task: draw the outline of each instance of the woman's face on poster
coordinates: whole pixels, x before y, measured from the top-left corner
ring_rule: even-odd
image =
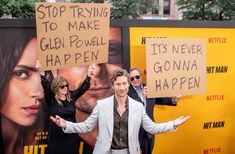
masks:
[[[40,78],[40,72],[35,68],[36,64],[36,60],[38,60],[37,45],[36,38],[32,38],[34,39],[30,40],[23,52],[22,56],[17,64],[14,69],[12,77],[10,80],[6,97],[6,100],[2,106],[1,113],[10,120],[14,122],[19,125],[25,126],[29,126],[34,123],[41,108],[42,100],[44,96]]]

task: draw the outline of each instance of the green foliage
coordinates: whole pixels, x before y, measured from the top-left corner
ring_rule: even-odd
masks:
[[[125,19],[132,18],[136,18],[140,15],[138,15],[140,4],[138,0],[114,0],[112,1],[111,18],[118,19]]]
[[[177,3],[179,7],[179,11],[181,11],[183,19],[192,20],[206,20],[213,21],[211,20],[224,21],[235,20],[235,2],[234,0],[230,1],[232,0],[177,0]]]
[[[104,0],[71,0],[71,2],[75,2],[84,3],[104,3]]]
[[[144,14],[150,11],[150,12],[157,9],[156,0],[112,0],[111,5],[112,3],[111,14],[111,19],[133,19],[137,18],[142,14]]]
[[[34,5],[35,1],[46,1],[44,0],[1,0],[0,3],[0,17],[5,17],[22,18],[31,18],[35,17],[35,7]]]
[[[155,11],[157,8],[156,0],[111,0],[107,1],[103,0],[71,0],[71,2],[90,3],[102,3],[107,2],[111,3],[112,7],[111,8],[111,19],[128,19],[137,18],[142,14],[144,14],[148,12]],[[0,3],[0,17],[6,17],[8,16],[18,18],[34,18],[35,16],[35,4],[34,6],[35,1],[40,2],[44,2],[47,0],[1,0]]]
[[[155,11],[157,8],[156,0],[110,0],[107,2],[111,3],[112,7],[111,8],[111,19],[133,19],[137,18],[142,14],[144,14],[150,11]],[[103,3],[108,1],[100,0],[72,0],[71,2],[91,3]]]

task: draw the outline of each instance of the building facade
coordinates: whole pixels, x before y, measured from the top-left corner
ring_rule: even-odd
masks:
[[[180,15],[178,11],[178,7],[176,3],[176,0],[157,0],[158,6],[158,12],[150,12],[144,15],[142,15],[142,19],[148,19],[165,20],[174,20],[181,19],[180,16]]]

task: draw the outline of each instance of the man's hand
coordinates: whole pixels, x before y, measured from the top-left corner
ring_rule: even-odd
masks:
[[[144,101],[147,97],[148,91],[147,87],[145,86],[141,96],[140,97],[142,102],[144,102]]]
[[[180,125],[187,121],[190,117],[191,116],[185,116],[187,117],[182,116],[178,118],[173,121],[173,126],[176,128]]]
[[[65,129],[66,128],[66,124],[65,120],[57,115],[55,117],[51,116],[50,117],[51,120],[58,126]]]
[[[177,104],[177,103],[180,99],[182,96],[183,95],[179,95],[174,97],[171,99],[171,100],[173,104]]]

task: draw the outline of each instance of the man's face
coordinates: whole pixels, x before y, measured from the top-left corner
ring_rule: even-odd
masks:
[[[128,78],[124,76],[121,76],[117,77],[115,81],[113,83],[113,87],[115,94],[116,97],[126,97],[129,89],[129,85]]]
[[[130,77],[130,82],[132,86],[136,88],[140,88],[140,87],[142,83],[142,78],[140,72],[138,70],[134,70],[129,73]]]

